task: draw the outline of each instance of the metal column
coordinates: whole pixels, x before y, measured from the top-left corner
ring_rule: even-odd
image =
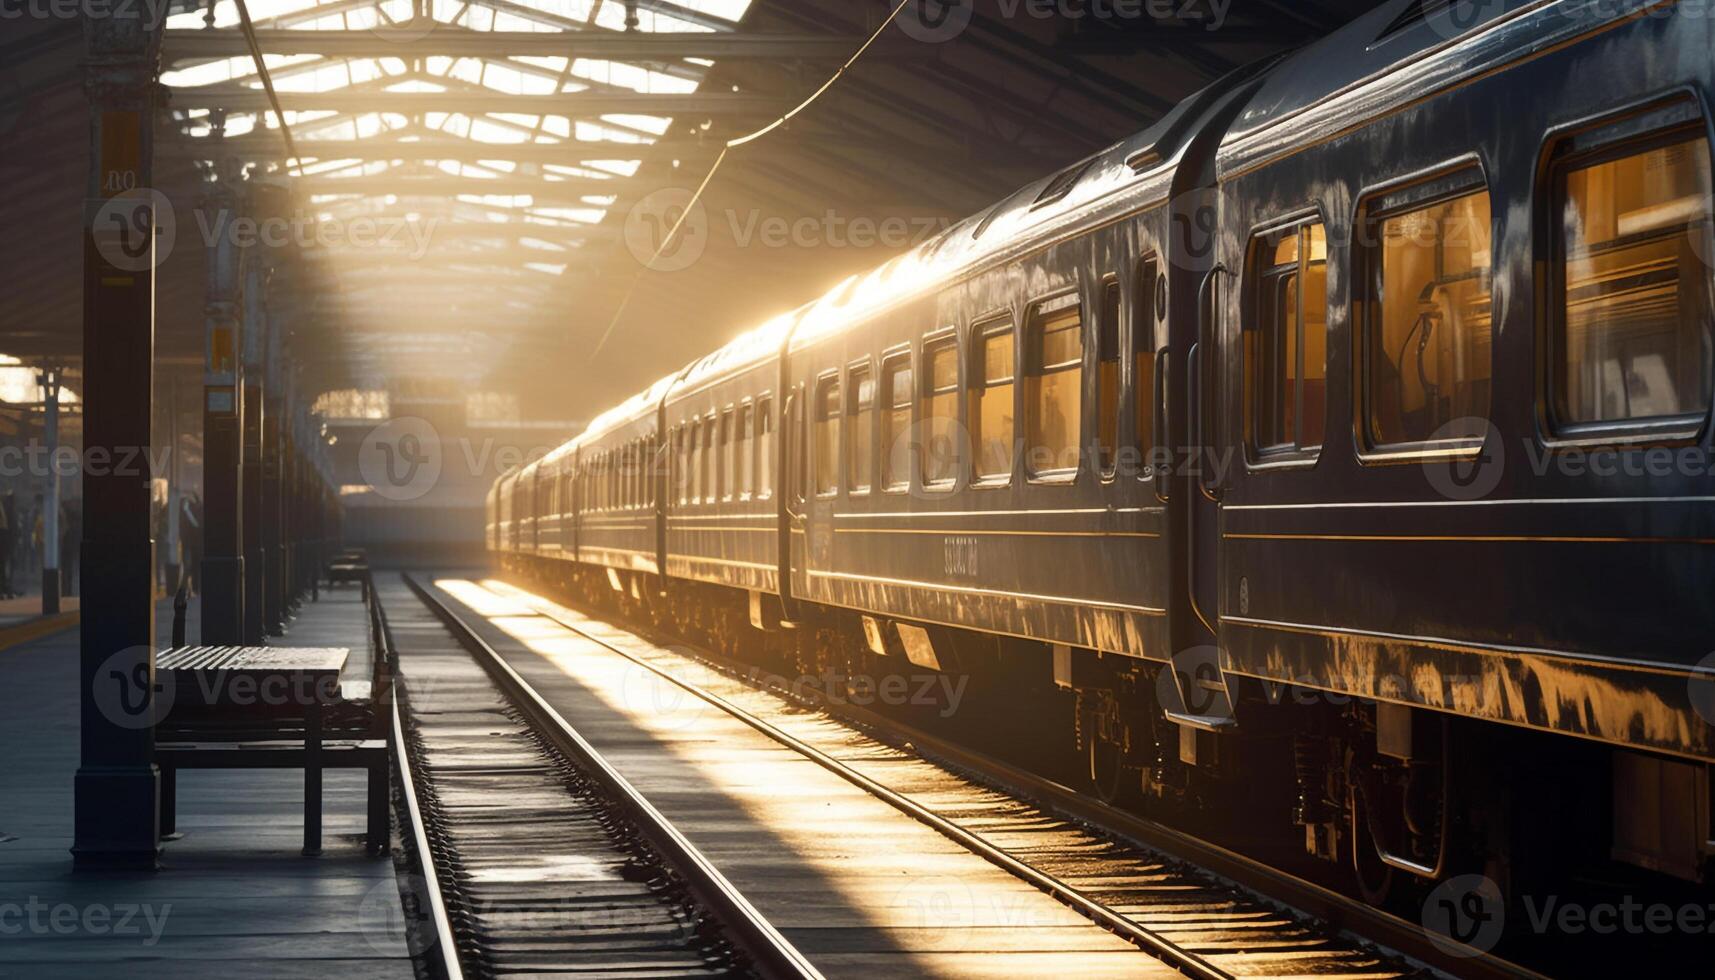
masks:
[[[180,384],[176,377],[168,384],[168,397],[170,408],[168,415],[168,436],[170,449],[167,459],[167,492],[163,529],[164,539],[157,547],[164,556],[166,592],[170,595],[175,593],[180,583],[182,562],[179,543],[181,497],[180,438]]]
[[[171,208],[152,189],[152,127],[159,35],[139,17],[85,16],[86,91],[91,103],[91,166],[85,212],[83,320],[85,449],[91,464],[83,480],[88,528],[83,544],[84,608],[100,613],[83,618],[79,654],[81,759],[75,778],[74,863],[77,868],[156,867],[159,854],[159,772],[154,762],[155,635],[150,473],[145,463],[151,443],[156,252],[161,230],[172,227]]]
[[[243,262],[243,339],[242,346],[243,454],[241,470],[242,500],[241,536],[245,570],[242,624],[245,644],[261,645],[265,634],[264,614],[267,571],[263,547],[263,528],[271,519],[263,507],[263,442],[264,410],[263,386],[266,321],[265,295],[266,271],[260,245],[249,248]]]
[[[63,370],[56,366],[46,366],[37,376],[44,393],[43,441],[48,462],[46,487],[42,515],[42,592],[41,601],[43,615],[57,615],[61,610],[61,475],[58,457],[59,441],[59,394]]]
[[[203,598],[201,609],[201,639],[206,645],[236,645],[244,642],[243,621],[245,571],[240,528],[243,521],[241,488],[243,403],[240,392],[239,252],[232,228],[237,216],[237,197],[229,181],[217,181],[204,196],[205,221],[215,234],[209,249],[205,337],[203,510],[202,521],[203,556],[197,586]]]

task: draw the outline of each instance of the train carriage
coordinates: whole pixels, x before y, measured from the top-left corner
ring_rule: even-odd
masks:
[[[491,547],[545,564],[541,533],[575,535],[568,556],[661,613],[732,604],[763,630],[806,625],[928,669],[975,669],[969,650],[1027,660],[1073,698],[1077,742],[1104,794],[1129,777],[1151,793],[1240,800],[1286,781],[1310,852],[1353,863],[1365,894],[1380,901],[1391,877],[1442,878],[1455,858],[1455,828],[1486,824],[1458,803],[1460,780],[1496,780],[1488,796],[1511,799],[1513,779],[1486,749],[1513,737],[1606,796],[1612,811],[1582,814],[1558,831],[1645,867],[1699,879],[1709,860],[1715,630],[1710,404],[1715,397],[1715,239],[1711,239],[1710,110],[1715,23],[1667,3],[1598,8],[1569,0],[1480,7],[1394,0],[1310,48],[1219,80],[1137,136],[1046,179],[690,366],[600,420],[575,446],[576,492],[543,497],[539,465],[498,481],[491,509]],[[1255,783],[1216,797],[1202,786]]]
[[[663,470],[671,479],[660,519],[669,579],[725,587],[747,598],[780,594],[780,499],[777,488],[781,449],[778,437],[781,347],[798,318],[784,315],[691,365],[667,392],[661,411],[669,433]]]
[[[641,591],[643,577],[658,577],[661,564],[657,528],[659,507],[662,503],[655,462],[661,437],[660,404],[675,376],[670,376],[595,419],[578,442],[571,478],[575,488],[575,551],[578,562],[613,571],[608,584]]]

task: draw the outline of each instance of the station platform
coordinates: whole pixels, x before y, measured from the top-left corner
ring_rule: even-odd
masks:
[[[73,778],[79,762],[78,630],[68,629],[0,651],[7,707],[0,714],[0,743],[8,747],[0,783],[0,976],[42,978],[108,976],[177,978],[247,976],[322,978],[334,974],[409,980],[413,975],[392,859],[365,854],[365,776],[359,771],[329,770],[324,773],[324,854],[302,857],[302,772],[287,771],[182,771],[178,777],[178,829],[184,837],[166,844],[160,870],[153,873],[72,872]],[[368,682],[367,616],[356,585],[322,591],[320,602],[306,602],[280,644],[346,647],[353,650],[347,676]],[[163,647],[170,636],[173,610],[169,599],[158,606],[157,625]],[[198,610],[193,601],[188,617],[187,641],[197,642]]]

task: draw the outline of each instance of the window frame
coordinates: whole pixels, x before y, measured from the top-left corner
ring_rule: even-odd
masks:
[[[1010,340],[1012,367],[1008,382],[1012,404],[1013,431],[1008,470],[1003,474],[980,474],[977,460],[979,452],[974,440],[966,439],[970,446],[967,462],[968,487],[972,489],[1004,489],[1012,486],[1021,463],[1019,420],[1022,391],[1020,373],[1022,333],[1015,310],[1009,307],[992,311],[972,319],[969,333],[967,382],[965,388],[968,401],[988,389],[986,352],[988,340],[1005,333]],[[967,414],[967,437],[972,430],[969,408]],[[975,363],[980,358],[981,366]]]
[[[1096,369],[1091,373],[1092,399],[1089,413],[1094,420],[1089,445],[1091,466],[1099,483],[1110,486],[1117,478],[1119,455],[1124,446],[1123,438],[1128,406],[1133,392],[1128,391],[1126,359],[1127,345],[1126,325],[1128,306],[1124,278],[1120,273],[1108,272],[1100,275],[1096,284],[1097,321],[1090,327],[1090,335],[1095,340],[1094,349],[1085,357]],[[1102,395],[1103,335],[1108,326],[1107,298],[1111,289],[1114,295],[1113,324],[1114,369],[1113,444],[1108,449],[1109,460],[1102,461]]]
[[[1158,449],[1157,436],[1162,430],[1170,393],[1158,379],[1162,366],[1162,354],[1168,345],[1157,338],[1158,328],[1166,324],[1168,280],[1159,251],[1153,247],[1144,250],[1133,266],[1132,277],[1136,291],[1130,315],[1123,317],[1123,322],[1130,330],[1127,370],[1131,373],[1131,401],[1126,412],[1133,433],[1130,448],[1139,453],[1136,479],[1141,483],[1155,483],[1154,460]],[[1151,354],[1149,378],[1143,379],[1138,370],[1138,358],[1146,350]],[[1141,431],[1140,407],[1146,398],[1150,408],[1150,431]],[[1142,318],[1146,308],[1148,312],[1147,324]],[[1147,272],[1152,273],[1146,282],[1143,275]]]
[[[718,504],[718,478],[716,474],[719,448],[718,435],[718,411],[712,408],[702,416],[703,457],[702,461],[703,505],[712,505]]]
[[[877,469],[874,481],[883,494],[908,494],[916,483],[917,453],[913,451],[907,453],[908,463],[903,481],[891,481],[888,463],[891,447],[882,445],[882,434],[886,432],[896,406],[893,402],[892,387],[890,374],[901,365],[913,375],[909,385],[907,406],[911,416],[906,425],[906,433],[909,437],[915,422],[917,397],[914,360],[912,345],[906,344],[882,352],[878,366],[877,415],[878,427],[876,435]]]
[[[1711,179],[1715,182],[1715,142],[1701,104],[1692,91],[1680,90],[1639,105],[1628,106],[1548,132],[1542,144],[1537,214],[1539,241],[1543,243],[1547,275],[1537,333],[1541,358],[1537,368],[1537,422],[1543,444],[1553,449],[1616,445],[1686,445],[1696,443],[1709,425],[1715,408],[1707,401],[1698,412],[1611,420],[1562,421],[1562,356],[1567,323],[1565,303],[1566,259],[1563,218],[1568,172],[1702,139],[1711,161]]]
[[[961,394],[964,389],[964,368],[960,346],[960,334],[956,326],[946,326],[925,335],[921,340],[920,369],[914,379],[913,419],[912,426],[919,437],[913,454],[915,459],[912,465],[915,481],[925,492],[947,493],[956,491],[965,480],[968,453],[963,446],[955,447],[956,459],[952,476],[929,482],[925,460],[928,449],[928,407],[930,400],[936,393],[929,368],[934,353],[951,349],[955,374],[953,386],[940,394],[953,396],[952,428],[955,440],[964,432]]]
[[[845,408],[842,372],[838,367],[818,372],[811,388],[808,424],[811,444],[809,496],[814,499],[833,499],[839,496],[843,485],[844,467],[844,442]],[[821,458],[824,421],[830,422],[828,428],[833,434],[833,470],[827,489],[822,489],[819,468]],[[836,401],[832,418],[825,420],[821,416],[826,390],[831,386],[834,390],[833,396]]]
[[[1333,308],[1325,285],[1323,426],[1321,441],[1310,447],[1296,443],[1267,446],[1258,445],[1254,431],[1254,406],[1242,404],[1242,442],[1247,470],[1260,471],[1314,467],[1320,460],[1329,438],[1329,405],[1327,384],[1333,373],[1335,361],[1330,340]],[[1253,225],[1248,240],[1245,268],[1247,279],[1239,293],[1245,308],[1241,315],[1241,350],[1247,321],[1259,315],[1262,298],[1259,292],[1263,273],[1278,267],[1260,265],[1265,237],[1290,230],[1301,235],[1308,226],[1321,225],[1324,237],[1324,277],[1332,271],[1333,247],[1328,235],[1328,224],[1320,203],[1289,212]],[[1302,344],[1305,295],[1301,278],[1307,261],[1303,255],[1301,241],[1297,277],[1300,369],[1302,366]],[[1250,380],[1241,364],[1241,400],[1250,396]],[[1368,428],[1367,380],[1361,396],[1365,400],[1359,425]],[[1303,404],[1301,399],[1295,408],[1297,423],[1301,430]],[[1360,329],[1368,329],[1367,315],[1355,317]],[[1389,214],[1424,206],[1420,204],[1393,209]]]
[[[845,369],[843,450],[846,454],[843,484],[849,497],[870,496],[878,482],[877,447],[879,443],[879,407],[881,383],[872,357],[866,355],[847,364]],[[852,437],[856,430],[865,427],[869,430],[868,450],[863,468],[866,479],[860,486],[852,470],[851,450],[855,443]],[[871,403],[866,411],[860,404],[860,385],[855,378],[860,373],[867,375],[872,385]]]
[[[1372,435],[1372,380],[1370,368],[1373,323],[1371,313],[1383,286],[1379,228],[1386,219],[1480,193],[1489,199],[1491,225],[1496,222],[1496,189],[1480,159],[1473,152],[1446,162],[1363,189],[1358,196],[1353,227],[1354,250],[1347,262],[1352,271],[1351,364],[1354,409],[1351,425],[1356,457],[1362,465],[1381,465],[1479,457],[1489,434],[1496,433],[1493,382],[1497,375],[1495,334],[1499,326],[1493,277],[1500,264],[1497,254],[1501,236],[1491,234],[1490,251],[1491,397],[1486,417],[1487,429],[1484,438],[1379,442]],[[1329,435],[1325,421],[1324,446]]]
[[[717,483],[720,501],[729,502],[735,499],[734,478],[736,469],[734,454],[733,425],[736,409],[735,405],[729,404],[721,411],[717,439],[718,443],[717,456]]]
[[[1016,405],[1022,405],[1021,411],[1015,409],[1015,419],[1022,422],[1022,449],[1014,467],[1022,464],[1028,484],[1062,486],[1078,484],[1088,461],[1085,455],[1087,406],[1083,404],[1091,349],[1089,338],[1091,323],[1085,298],[1079,285],[1074,282],[1025,303],[1015,354],[1015,384],[1018,388]],[[1057,314],[1068,308],[1077,310],[1079,318],[1080,357],[1077,362],[1078,382],[1076,386],[1081,403],[1072,444],[1080,455],[1075,466],[1036,471],[1030,466],[1031,438],[1037,406],[1027,393],[1029,379],[1043,376],[1040,366],[1033,364],[1031,349],[1031,331],[1038,318]],[[1020,428],[1015,421],[1015,433]]]
[[[777,420],[772,413],[773,394],[766,389],[754,398],[752,451],[753,455],[753,500],[771,500],[774,496],[778,477],[775,465],[777,461],[773,453],[776,437]],[[768,478],[765,486],[762,477],[764,472],[763,463],[766,458]],[[767,447],[763,446],[765,434],[767,438]]]
[[[733,454],[735,469],[740,478],[735,481],[735,498],[740,501],[749,501],[753,498],[755,481],[754,416],[755,407],[752,398],[745,396],[735,406],[733,428],[735,448]]]

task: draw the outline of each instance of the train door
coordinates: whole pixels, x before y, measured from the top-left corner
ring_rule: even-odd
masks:
[[[1182,587],[1174,591],[1171,667],[1180,704],[1168,706],[1167,717],[1191,732],[1212,733],[1232,728],[1236,722],[1218,643],[1220,526],[1220,477],[1231,460],[1218,420],[1223,357],[1219,299],[1227,285],[1226,269],[1215,261],[1215,234],[1218,197],[1203,173],[1180,178],[1192,186],[1175,194],[1172,202],[1171,267],[1180,284],[1169,318],[1169,400],[1173,443],[1170,448],[1176,473],[1171,479],[1168,508],[1176,512],[1171,523],[1183,542],[1177,549]],[[1181,739],[1182,749],[1197,743],[1194,737]]]
[[[793,385],[789,354],[783,345],[778,371],[779,413],[773,429],[778,436],[773,440],[775,496],[777,511],[778,588],[785,622],[789,624],[797,619],[797,606],[794,596],[794,569],[803,567],[802,557],[798,552],[798,546],[803,537],[803,504],[799,496],[802,486],[798,462],[802,457],[802,447],[798,441],[802,436],[801,413],[802,391]]]
[[[667,525],[671,484],[670,477],[673,460],[673,449],[678,436],[677,430],[668,428],[664,398],[662,404],[657,408],[655,433],[651,438],[649,481],[654,527],[654,545],[658,576],[657,587],[661,595],[665,594],[667,575]]]
[[[580,561],[582,511],[585,504],[584,497],[584,482],[581,464],[581,451],[574,451],[567,461],[568,477],[571,486],[569,507],[570,517],[570,545],[573,561]]]

